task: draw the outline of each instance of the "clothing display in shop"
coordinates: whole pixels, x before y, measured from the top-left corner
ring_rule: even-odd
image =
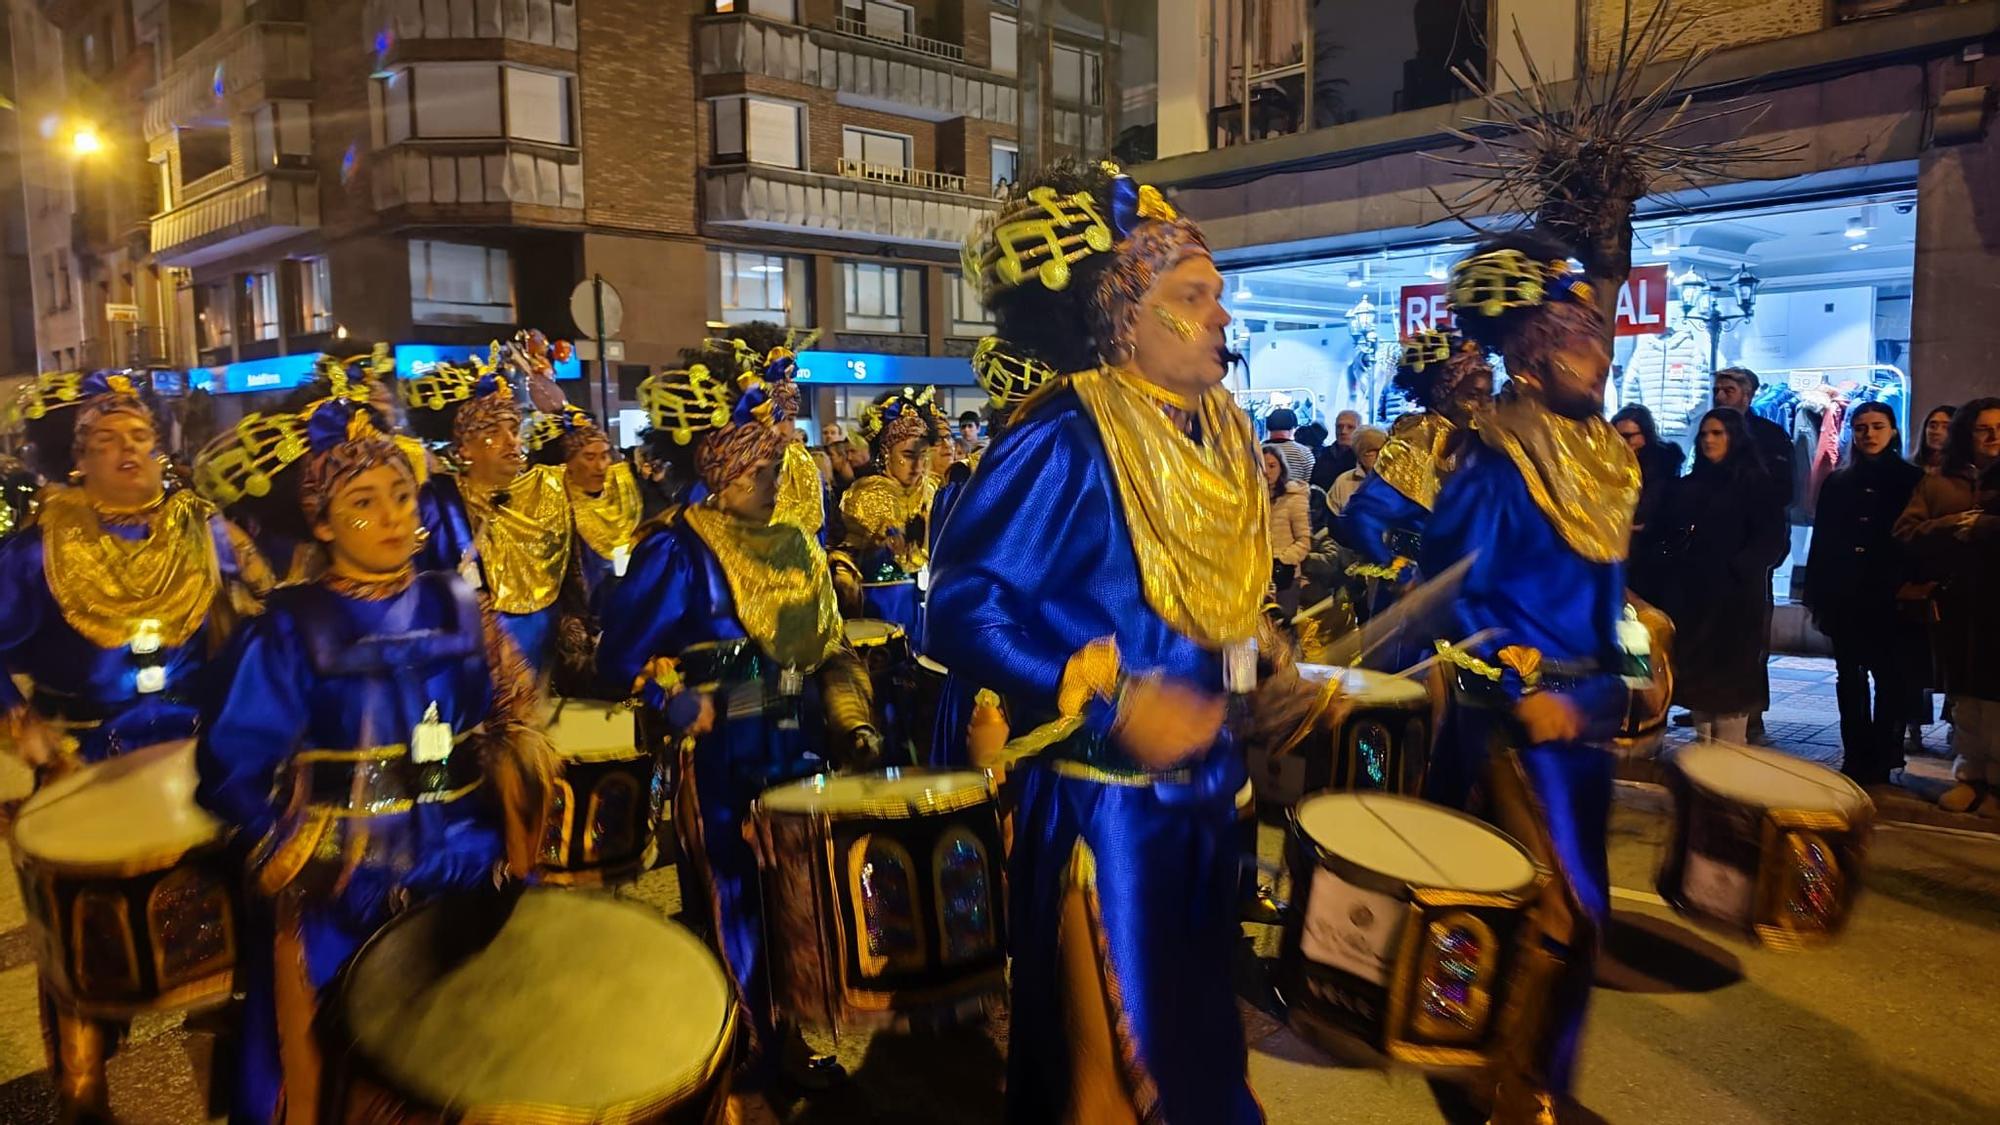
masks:
[[[1652,411],[1662,439],[1672,440],[1693,434],[1696,421],[1709,407],[1708,338],[1705,328],[1694,324],[1669,335],[1636,337],[1631,356],[1618,380],[1619,406],[1642,405]]]
[[[1802,526],[1810,524],[1820,486],[1843,459],[1849,437],[1845,421],[1850,410],[1864,402],[1883,402],[1901,418],[1906,397],[1901,378],[1877,376],[1867,380],[1809,383],[1801,389],[1789,381],[1773,381],[1762,387],[1752,401],[1751,412],[1784,428],[1793,438],[1793,500],[1788,512],[1792,524]]]

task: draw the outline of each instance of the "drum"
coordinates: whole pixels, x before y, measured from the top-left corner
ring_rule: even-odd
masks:
[[[991,784],[985,774],[908,769],[847,776],[818,776],[771,788],[752,809],[769,865],[761,872],[774,1006],[803,1023],[825,1029],[947,1020],[982,1007],[1003,989],[1002,846]]]
[[[657,854],[657,831],[666,788],[657,756],[637,746],[633,708],[587,700],[563,700],[547,733],[559,762],[559,775],[555,777],[540,865],[542,881],[562,885],[595,884],[633,880],[650,867]]]
[[[1873,803],[1864,791],[1837,771],[1776,752],[1720,742],[1687,746],[1667,760],[1667,779],[1675,801],[1675,828],[1658,877],[1658,891],[1674,908],[1699,919],[1741,931],[1772,948],[1793,949],[1838,935],[1850,915],[1874,817]]]
[[[1248,763],[1258,802],[1289,809],[1309,794],[1332,790],[1375,790],[1413,795],[1420,789],[1431,743],[1431,701],[1423,685],[1415,680],[1360,668],[1299,664],[1300,678],[1323,685],[1333,681],[1344,697],[1332,711],[1338,722],[1316,727],[1290,748],[1261,746],[1251,748]]]
[[[844,626],[847,642],[862,662],[873,689],[876,724],[888,744],[888,756],[895,764],[909,764],[917,760],[912,756],[928,739],[928,732],[915,727],[912,715],[911,650],[907,635],[901,627],[888,621],[858,618],[845,620]]]
[[[1340,793],[1311,797],[1296,808],[1287,845],[1293,909],[1282,934],[1278,980],[1295,1029],[1332,1049],[1356,1040],[1396,1060],[1428,1068],[1481,1067],[1499,1052],[1518,943],[1528,931],[1527,911],[1548,876],[1514,840],[1473,817],[1411,798],[1382,794]]]
[[[192,740],[151,746],[68,774],[39,789],[21,808],[12,829],[12,851],[42,977],[58,1010],[89,1018],[121,1021],[142,1012],[193,1007],[229,999],[237,940],[234,898],[241,876],[222,851],[222,826],[194,802],[196,775]]]
[[[1665,613],[1628,592],[1625,610],[1618,631],[1621,654],[1625,664],[1624,675],[1630,691],[1627,712],[1612,746],[1621,756],[1628,759],[1651,758],[1657,754],[1666,729],[1673,693],[1672,653],[1675,636],[1674,624]]]
[[[328,1053],[330,1119],[341,1122],[550,1121],[707,1123],[721,1119],[737,1030],[739,1006],[721,962],[697,937],[645,906],[594,893],[531,888],[512,892],[463,895],[430,902],[397,918],[363,945],[338,976],[321,1008]]]

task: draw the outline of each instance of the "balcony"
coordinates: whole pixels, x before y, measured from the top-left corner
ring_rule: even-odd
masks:
[[[757,76],[833,90],[841,103],[935,121],[966,117],[1012,126],[1018,119],[1018,92],[1012,80],[957,62],[927,55],[891,41],[740,16],[708,18],[697,25],[697,68],[701,77]]]
[[[579,153],[489,141],[485,142],[409,142],[379,151],[372,159],[372,190],[375,209],[445,207],[460,209],[498,205],[507,208],[524,205],[576,211],[578,222],[585,200]],[[492,219],[510,219],[509,211],[494,211]]]
[[[163,136],[174,127],[201,120],[217,124],[242,107],[269,99],[271,86],[290,83],[304,85],[311,80],[311,52],[308,31],[303,25],[254,23],[208,39],[173,62],[144,105],[143,128],[148,141]]]
[[[382,55],[395,41],[427,39],[506,39],[571,50],[577,49],[576,5],[566,0],[370,0],[362,24],[371,49]]]
[[[151,225],[150,247],[160,265],[184,268],[197,266],[294,236],[319,226],[319,202],[316,173],[274,171],[236,182],[187,200],[183,205],[153,218]]]
[[[841,157],[837,163],[837,173],[840,177],[881,183],[898,184],[930,191],[951,194],[967,194],[967,179],[961,175],[898,166],[873,164]]]
[[[899,183],[757,165],[715,166],[705,169],[702,211],[705,223],[722,227],[800,232],[876,242],[891,242],[957,248],[979,220],[999,207],[997,202],[976,196],[929,190]]]
[[[964,63],[965,58],[963,46],[904,32],[900,29],[890,30],[870,27],[865,19],[842,15],[835,19],[835,29],[838,33],[892,44],[922,54],[954,63]]]

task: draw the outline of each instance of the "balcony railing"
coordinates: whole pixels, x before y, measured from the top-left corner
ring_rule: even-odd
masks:
[[[936,122],[964,116],[1001,125],[1014,125],[1018,117],[1018,91],[1012,79],[963,64],[917,55],[871,38],[741,16],[706,18],[697,26],[697,67],[703,77],[753,75],[814,86],[835,92],[844,104],[879,108]]]
[[[406,206],[532,205],[581,211],[585,202],[580,156],[569,154],[558,155],[501,142],[409,142],[378,152],[372,160],[372,196],[377,211]]]
[[[210,38],[174,61],[145,104],[143,126],[148,140],[160,137],[174,127],[196,120],[225,117],[242,91],[287,82],[305,83],[311,79],[311,52],[308,31],[303,25],[256,23]]]
[[[362,25],[369,50],[385,52],[395,41],[425,39],[506,39],[572,50],[577,48],[577,6],[567,0],[417,0],[369,0]]]
[[[965,59],[964,48],[960,45],[916,35],[898,29],[894,30],[871,27],[864,18],[842,15],[835,19],[835,30],[839,33],[897,45],[906,49],[955,63],[963,63]]]
[[[944,194],[898,184],[757,165],[715,166],[705,170],[702,203],[704,221],[712,225],[813,233],[876,242],[887,241],[957,248],[979,220],[998,207],[997,202],[975,196]]]
[[[837,173],[840,177],[886,183],[899,184],[924,190],[954,194],[967,194],[966,178],[960,175],[899,166],[874,164],[842,157],[837,163]]]
[[[235,183],[193,199],[152,219],[150,240],[151,250],[162,265],[188,268],[294,235],[319,226],[319,203],[315,173],[269,172]]]

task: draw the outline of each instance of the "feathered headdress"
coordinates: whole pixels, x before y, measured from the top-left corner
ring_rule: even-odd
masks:
[[[892,393],[865,408],[858,421],[858,431],[878,455],[904,441],[914,438],[928,442],[936,440],[939,433],[949,434],[949,421],[935,405],[935,387],[925,387],[921,392],[908,388],[898,393]]]
[[[599,442],[609,445],[610,439],[589,414],[576,406],[564,403],[558,411],[537,411],[528,418],[524,434],[524,444],[532,462],[544,464],[561,464],[589,444]]]
[[[802,331],[787,328],[785,342],[761,353],[747,341],[737,338],[704,340],[704,346],[713,351],[725,351],[731,353],[737,376],[754,375],[765,385],[766,392],[773,403],[774,420],[781,423],[798,417],[799,392],[796,383],[798,368],[797,355],[811,346],[820,336],[819,330]]]

